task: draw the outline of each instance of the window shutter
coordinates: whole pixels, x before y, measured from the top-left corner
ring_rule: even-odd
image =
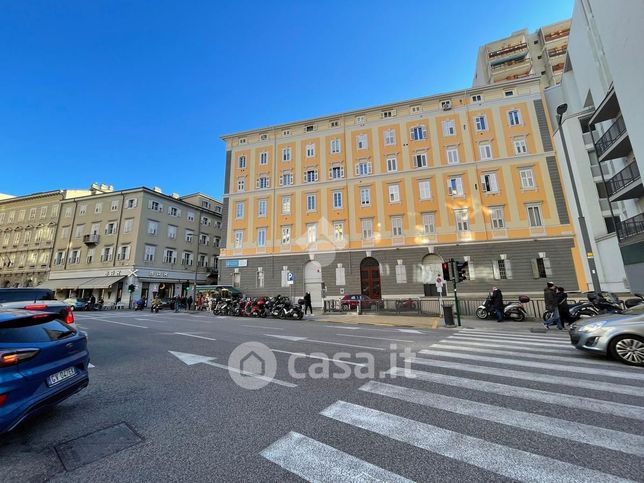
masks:
[[[459,195],[464,193],[463,187],[463,183],[462,178],[458,178],[456,179],[457,183],[457,192]]]
[[[355,174],[358,175],[359,175],[359,166],[360,164],[359,163],[355,165]]]
[[[151,209],[153,204],[153,202],[154,201],[150,200],[148,202],[148,209]]]
[[[448,179],[447,184],[448,195],[453,195],[451,179]]]
[[[474,264],[470,261],[469,263],[468,261],[468,279],[471,280],[475,280],[476,276],[476,272]],[[468,223],[469,225],[469,220]]]
[[[367,164],[367,170],[368,174],[372,174],[372,164],[373,163],[369,162]]]
[[[538,266],[537,259],[531,259],[531,265],[533,276],[533,278],[537,279],[540,278],[539,275],[539,270]]]
[[[317,182],[319,179],[319,174],[317,168],[314,172],[314,180]]]
[[[483,192],[487,192],[486,180],[486,176],[487,175],[483,174],[481,176],[481,191]]]
[[[279,177],[279,185],[282,186],[283,184],[284,174],[281,174],[283,175]]]
[[[414,140],[414,128],[411,128],[410,131],[410,139],[413,140]]]
[[[551,265],[550,259],[548,258],[543,258],[543,260],[545,271],[547,276],[550,277],[553,275]]]
[[[422,127],[422,136],[424,140],[427,136],[427,131],[425,127]]]
[[[181,215],[181,210],[179,209],[178,208],[177,215],[178,216],[180,217]]]
[[[491,191],[496,192],[498,192],[498,186],[497,181],[496,174],[492,174],[491,176],[490,174],[490,183]]]
[[[506,259],[505,262],[506,278],[508,279],[512,279],[512,272],[511,265],[511,261]]]
[[[163,211],[163,206],[160,202],[159,207],[159,211]]]
[[[499,280],[501,277],[500,275],[499,262],[495,260],[495,261],[492,262],[493,273],[493,277],[495,280]]]
[[[341,167],[340,170],[340,177],[343,178],[344,178],[344,167]]]
[[[331,168],[329,169],[329,173],[328,177],[329,179],[333,179],[333,168]]]

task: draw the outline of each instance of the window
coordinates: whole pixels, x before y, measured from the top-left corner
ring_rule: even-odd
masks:
[[[463,182],[461,176],[458,177],[450,177],[448,180],[448,194],[452,196],[464,196]]]
[[[291,197],[289,196],[284,196],[283,195],[281,204],[282,208],[281,210],[282,214],[286,215],[290,215],[291,213]]]
[[[373,238],[373,219],[369,218],[365,219],[361,219],[361,225],[362,239],[365,240],[372,240]]]
[[[265,247],[266,245],[266,228],[258,228],[257,231],[257,247]]]
[[[291,239],[291,227],[290,225],[286,225],[281,227],[281,244],[284,245],[290,245]]]
[[[312,212],[316,211],[317,207],[316,198],[316,194],[314,193],[308,193],[306,196],[306,207],[308,212]]]
[[[185,233],[185,242],[188,243],[192,243],[194,235],[194,232],[190,231],[191,230],[186,230]]]
[[[15,245],[19,244],[21,236],[21,231],[20,233],[19,231],[15,233],[14,240],[14,245]]]
[[[237,220],[238,219],[240,219],[244,217],[244,202],[237,202],[236,205],[236,211],[235,211]]]
[[[29,218],[30,220],[34,220],[36,217],[36,208],[31,208],[29,212]]]
[[[419,190],[419,196],[421,200],[427,200],[431,199],[431,192],[430,181],[428,180],[421,180],[418,182]]]
[[[26,210],[23,210],[25,209],[19,211],[17,220],[20,221],[18,222],[25,220]],[[9,217],[9,221],[12,222],[14,218],[14,212],[12,212]]]
[[[165,249],[163,262],[165,263],[169,263],[173,264],[176,263],[176,253],[174,249]]]
[[[422,232],[424,235],[435,234],[435,213],[424,213],[421,215],[422,221]]]
[[[238,248],[236,249],[242,248],[243,242],[243,232],[242,230],[238,230],[234,232],[234,248]]]
[[[238,161],[238,167],[241,169],[245,169],[246,167],[246,156],[242,155],[243,156],[239,156]]]
[[[527,146],[525,138],[521,137],[522,138],[517,138],[513,139],[513,145],[515,154],[519,155],[522,154],[526,154],[527,152]]]
[[[119,201],[117,200],[113,200],[111,201],[110,210],[114,212],[114,211],[118,211],[119,207]]]
[[[488,193],[498,193],[498,185],[497,180],[496,173],[483,173],[481,176],[481,188],[483,192]]]
[[[341,142],[339,138],[334,138],[336,139],[331,140],[330,150],[332,154],[336,154],[341,152]]]
[[[221,241],[220,237],[215,237],[214,240],[214,246],[216,247],[220,247],[221,245]],[[216,266],[216,263],[213,263],[214,266]]]
[[[407,282],[407,277],[406,266],[401,263],[398,263],[395,267],[395,271],[396,283],[399,284],[406,284]]]
[[[332,196],[333,204],[333,208],[336,209],[341,209],[343,206],[343,200],[342,191],[333,191]]]
[[[194,222],[195,220],[195,216],[194,212],[188,211],[187,214],[187,220],[191,222]]]
[[[447,157],[447,161],[448,165],[452,165],[459,164],[459,158],[458,149],[455,147],[447,147],[446,150]]]
[[[391,146],[396,144],[395,134],[395,130],[393,129],[388,129],[384,131],[384,145],[387,146]]]
[[[311,143],[306,145],[306,150],[305,148],[307,158],[311,158],[315,156],[315,144]]]
[[[158,202],[153,200],[149,200],[148,204],[148,208],[154,211],[162,211],[163,207],[161,206],[163,205]]]
[[[487,129],[487,124],[486,117],[483,115],[479,116],[475,116],[475,122],[476,130],[479,131],[486,131]]]
[[[414,162],[414,167],[419,168],[427,167],[427,158],[426,153],[416,153],[413,158]]]
[[[391,218],[392,232],[392,236],[394,237],[398,237],[403,236],[403,220],[401,216],[392,216]]]
[[[26,230],[24,231],[23,242],[24,244],[28,244],[31,240],[31,230]],[[36,237],[35,241],[40,241],[41,237],[41,232],[39,228],[36,232]]]
[[[184,251],[182,257],[182,263],[183,265],[192,266],[193,264],[193,256],[192,252],[190,252]]]
[[[282,149],[282,161],[286,162],[291,160],[292,151],[290,147],[287,147]]]
[[[514,91],[512,90],[507,90],[509,91],[505,91],[504,94],[505,97],[510,97],[514,95]]]
[[[81,256],[80,250],[76,249],[70,251],[69,262],[71,264],[76,264],[80,263],[80,254]],[[31,255],[30,257],[30,262],[31,260]]]
[[[360,200],[361,206],[370,206],[371,204],[371,191],[369,187],[364,187],[360,189]]]
[[[269,179],[267,175],[261,175],[257,180],[257,181],[256,185],[257,189],[266,189],[270,187]]]
[[[530,168],[519,169],[520,178],[521,182],[521,189],[535,189],[535,183],[533,174],[533,170]]]
[[[543,227],[543,223],[540,205],[536,204],[526,205],[526,209],[527,209],[530,227]]]
[[[158,222],[154,221],[148,221],[148,226],[147,233],[152,236],[156,236],[158,233]]]
[[[453,136],[456,134],[455,131],[455,121],[453,120],[447,120],[442,122],[442,128],[443,136]]]
[[[86,260],[86,263],[89,264],[93,263],[95,254],[95,249],[93,248],[89,248],[91,249],[88,249]]]
[[[181,215],[181,210],[173,206],[168,208],[168,214],[171,216],[176,217],[180,217]]]
[[[552,276],[552,272],[551,263],[549,258],[543,258],[539,257],[541,258],[532,259],[531,262],[533,274],[533,278],[548,278]]]
[[[386,158],[387,170],[387,172],[396,172],[397,170],[397,158],[393,156],[391,156]]]
[[[521,118],[519,110],[516,109],[508,111],[507,116],[508,114],[508,121],[510,126],[516,126],[521,124]]]
[[[494,278],[498,280],[499,279],[512,279],[511,261],[506,259],[501,259],[493,262],[493,266]]]
[[[70,218],[72,215],[72,207],[66,207],[64,214],[64,215],[66,218]],[[13,222],[13,216],[14,212],[11,212],[9,216],[9,222]]]
[[[103,248],[101,257],[101,261],[103,262],[107,262],[112,260],[113,255],[113,251],[111,246]]]
[[[369,148],[368,147],[368,139],[366,134],[359,134],[357,137],[357,149],[361,150]]]
[[[454,214],[456,223],[456,227],[458,232],[465,232],[469,231],[469,224],[468,209],[460,209],[458,210],[454,210]]]
[[[399,203],[400,201],[400,189],[398,184],[392,184],[388,186],[389,202],[392,203]]]
[[[100,232],[100,223],[95,223],[93,224],[92,224],[90,233],[93,235],[98,235]]]
[[[238,142],[241,146],[241,144],[246,144],[247,141],[246,138],[239,138]]]
[[[136,207],[137,205],[137,199],[135,198],[131,198],[126,200],[126,209],[132,209]]]
[[[390,118],[394,116],[396,111],[394,110],[387,110],[389,111],[384,111],[381,113],[381,117],[384,118]]]
[[[1,213],[0,214],[0,224],[3,224],[5,220],[5,213],[3,212]]]
[[[490,207],[489,211],[490,215],[490,218],[492,229],[496,230],[500,230],[505,229],[504,210],[503,206],[497,206],[495,207]]]
[[[333,179],[339,179],[344,178],[344,168],[341,166],[332,166],[330,169],[330,178]]]
[[[355,119],[356,124],[364,124],[366,120],[365,116],[363,115],[359,115],[361,116],[356,116]]]
[[[491,146],[490,144],[486,142],[487,143],[480,143],[479,146],[480,160],[487,160],[492,159],[492,153]]]
[[[284,186],[288,186],[293,184],[293,176],[291,172],[289,171],[283,171],[281,176],[280,179],[280,185]]]
[[[284,136],[289,136],[290,134],[290,130],[288,129],[284,130],[282,132],[283,137]]]
[[[410,108],[411,113],[417,113],[421,111],[421,106],[419,105],[418,105],[411,106],[411,110]]]
[[[129,260],[130,256],[130,246],[128,245],[124,245],[120,247],[119,246],[119,250],[117,254],[117,260]]]
[[[317,182],[318,180],[318,170],[316,169],[308,169],[305,171],[304,178],[304,182],[307,183]]]
[[[70,227],[68,226],[61,228],[61,234],[60,238],[65,240],[69,239],[70,233]]]
[[[262,269],[262,267],[258,267],[256,277],[256,288],[263,288],[264,286],[264,273]]]
[[[265,199],[260,199],[258,202],[258,209],[257,213],[258,217],[266,217],[267,211],[267,200]]]
[[[172,225],[168,225],[167,232],[167,237],[170,239],[176,239],[177,231],[177,227]]]
[[[307,132],[311,132],[315,130],[315,125],[306,125],[304,131]]]
[[[75,230],[74,237],[78,239],[83,237],[84,233],[85,225],[83,224],[79,224],[81,225],[77,225]],[[26,231],[25,235],[27,233]]]
[[[476,95],[472,95],[471,98],[472,102],[481,102],[482,100],[482,96],[479,94],[474,94]]]
[[[205,226],[209,226],[211,225],[211,221],[210,218],[206,217],[207,216],[202,216],[201,219],[201,224]]]
[[[42,206],[40,210],[40,218],[45,218],[47,213],[47,206]]]
[[[129,233],[132,231],[133,225],[133,219],[129,218],[131,219],[125,219],[123,223],[123,233]]]
[[[51,213],[51,217],[53,218],[57,217],[59,212],[59,208],[58,205],[53,205],[52,208]]]
[[[426,139],[427,135],[426,127],[424,126],[416,126],[411,128],[410,132],[410,136],[411,140],[416,141]]]
[[[363,161],[356,164],[356,174],[357,176],[361,176],[368,175],[372,173],[372,163]]]
[[[96,203],[95,208],[95,214],[99,214],[102,213],[102,203]]]
[[[344,239],[344,223],[342,222],[334,222],[333,225],[334,240],[337,241],[343,241]]]
[[[337,120],[335,120],[330,122],[330,127],[338,127],[339,125],[339,121]]]
[[[316,243],[317,239],[317,224],[315,223],[310,223],[312,224],[307,224],[307,243]]]
[[[268,153],[264,151],[260,153],[259,162],[260,165],[267,165],[268,163]]]

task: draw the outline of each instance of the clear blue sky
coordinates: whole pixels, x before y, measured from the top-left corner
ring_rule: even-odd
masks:
[[[114,185],[116,189],[138,186],[159,186],[166,192],[203,192],[222,197],[225,148],[219,138],[222,134],[463,88],[471,85],[478,46],[525,27],[530,29],[570,17],[574,0],[516,0],[512,3],[463,0],[439,1],[264,1],[226,2],[183,0],[3,0],[0,5],[0,193],[22,194],[66,187],[83,188],[95,181]]]

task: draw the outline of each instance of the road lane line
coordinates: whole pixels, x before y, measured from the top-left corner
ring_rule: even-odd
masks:
[[[471,354],[464,354],[455,352],[428,350],[423,350],[423,354],[431,355],[441,357],[453,358],[495,363],[515,366],[553,370],[561,372],[572,372],[578,374],[586,374],[598,376],[608,376],[616,378],[644,381],[644,374],[612,370],[604,368],[595,368],[571,366],[567,366],[557,363],[548,363],[500,357],[483,356]]]
[[[94,320],[109,323],[139,328],[148,329],[148,327],[144,326],[115,321],[103,319],[104,318],[102,318],[95,317],[90,320]]]
[[[498,423],[505,425],[582,443],[622,452],[642,457],[644,453],[644,437],[642,436],[536,414],[488,404],[428,392],[375,381],[371,381],[362,386],[359,390],[446,411]]]
[[[568,407],[580,411],[590,411],[614,415],[633,419],[644,420],[644,407],[636,406],[584,397],[564,394],[486,381],[406,369],[406,368],[393,367],[386,373],[399,375],[404,377],[408,375],[419,380],[505,396],[542,402],[549,404]]]
[[[253,325],[245,325],[241,324],[242,327],[247,327],[263,329],[280,330],[284,330],[284,328],[276,327],[263,326]]]
[[[359,327],[345,326],[337,325],[328,325],[325,327],[338,329],[353,330],[357,330],[361,328]]]
[[[582,481],[623,482],[627,480],[605,473],[529,452],[513,448],[392,414],[342,401],[338,401],[321,412],[325,416],[352,426],[370,431],[413,446],[511,478],[517,481],[571,483]]]
[[[217,339],[207,337],[193,334],[187,333],[174,332],[174,334],[184,336],[197,338],[202,339],[204,339],[212,341],[216,341]]]
[[[368,339],[381,340],[399,342],[413,343],[416,341],[408,340],[397,339],[376,337],[364,336],[345,334],[335,334],[335,335],[343,337],[347,337],[360,338]]]
[[[366,346],[341,343],[325,341],[311,339],[307,339],[303,342],[313,342],[331,345],[344,346],[365,349],[383,351],[387,350],[386,349]]]
[[[401,483],[411,483],[411,481],[325,444],[295,432],[289,432],[286,436],[275,442],[261,452],[261,456],[305,480],[320,483],[333,483],[341,481],[350,482],[367,481]]]
[[[296,352],[284,351],[285,350],[270,349],[272,352],[288,354],[297,356],[305,358],[308,358],[324,360],[345,364],[357,366],[364,366],[368,365],[364,363],[359,363],[351,362],[339,359],[335,359],[327,358],[322,356],[318,356],[310,354]]]

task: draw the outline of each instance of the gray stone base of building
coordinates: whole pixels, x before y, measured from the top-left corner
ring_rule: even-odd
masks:
[[[0,274],[0,287],[4,288],[19,287],[34,287],[47,279],[47,272],[35,272],[33,273],[4,273]]]
[[[620,243],[620,249],[626,274],[630,287],[631,293],[644,293],[644,234],[641,234],[633,240],[629,240],[628,243]]]
[[[573,241],[570,237],[513,241],[506,241],[434,246],[403,247],[390,249],[370,249],[321,253],[287,254],[247,257],[226,257],[220,259],[220,283],[224,285],[237,285],[246,294],[253,296],[283,294],[299,297],[308,289],[307,277],[320,271],[323,290],[326,298],[336,298],[346,294],[358,294],[362,292],[361,265],[366,258],[373,258],[378,262],[382,298],[391,298],[430,295],[430,291],[435,290],[436,265],[451,258],[461,261],[468,260],[472,272],[470,278],[459,285],[459,294],[485,294],[494,286],[510,293],[540,293],[550,279],[570,292],[579,290],[572,254]],[[512,273],[499,273],[498,260],[503,260]],[[288,286],[285,276],[286,271],[294,275],[294,283]],[[430,278],[428,269],[430,263],[433,268]],[[243,265],[238,268],[233,268],[226,265]]]

